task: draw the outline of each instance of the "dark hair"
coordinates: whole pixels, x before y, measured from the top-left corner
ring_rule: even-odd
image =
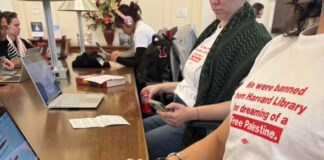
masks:
[[[6,11],[4,12],[3,13],[3,14],[6,19],[8,24],[10,24],[12,20],[12,19],[17,18],[17,13],[15,12]]]
[[[260,3],[255,3],[255,5],[254,3],[252,7],[257,11],[257,14],[259,14],[259,13],[263,8],[264,10],[264,5]]]
[[[141,11],[141,10],[137,3],[131,2],[130,5],[123,4],[117,9],[121,12],[126,16],[128,16],[132,17],[132,18],[135,24],[138,20],[141,20],[141,15],[140,17]],[[115,26],[119,28],[121,28],[121,25],[125,23],[124,22],[123,18],[116,14],[115,19]]]
[[[4,18],[5,18],[2,12],[0,10],[0,28],[1,26],[3,17]],[[2,36],[1,33],[0,31],[0,36]]]
[[[286,36],[298,36],[305,28],[307,24],[306,23],[307,19],[311,18],[315,18],[320,16],[322,7],[322,0],[311,0],[310,2],[304,3],[298,3],[299,0],[291,0],[293,1],[288,4],[292,4],[294,7],[293,13],[293,17],[292,18],[288,24],[286,34]]]
[[[4,17],[1,11],[0,12],[0,25],[1,23],[1,19]]]

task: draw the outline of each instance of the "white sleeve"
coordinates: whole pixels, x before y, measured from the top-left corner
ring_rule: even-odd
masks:
[[[135,49],[139,47],[147,48],[149,44],[153,43],[152,42],[152,35],[148,34],[149,33],[143,30],[138,32],[134,35],[134,43]]]

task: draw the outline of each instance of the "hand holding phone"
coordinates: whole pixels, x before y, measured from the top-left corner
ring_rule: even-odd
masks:
[[[149,99],[148,103],[151,104],[151,105],[155,110],[164,112],[168,112],[168,111],[165,107],[161,102],[150,99]]]

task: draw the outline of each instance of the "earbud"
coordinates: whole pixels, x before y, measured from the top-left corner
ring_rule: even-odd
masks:
[[[134,22],[132,17],[128,16],[126,16],[121,12],[118,10],[115,12],[123,19],[125,24],[128,26],[134,25],[133,24]]]

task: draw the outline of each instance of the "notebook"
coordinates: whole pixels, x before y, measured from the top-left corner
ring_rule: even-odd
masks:
[[[25,159],[36,160],[40,159],[38,157],[16,124],[8,112],[3,106],[0,102],[0,159],[10,159],[14,160],[19,159]]]
[[[87,93],[83,94],[63,94],[50,69],[44,58],[41,54],[33,54],[21,58],[24,65],[40,96],[47,107],[48,108],[97,108],[103,98],[103,94],[91,94]]]

